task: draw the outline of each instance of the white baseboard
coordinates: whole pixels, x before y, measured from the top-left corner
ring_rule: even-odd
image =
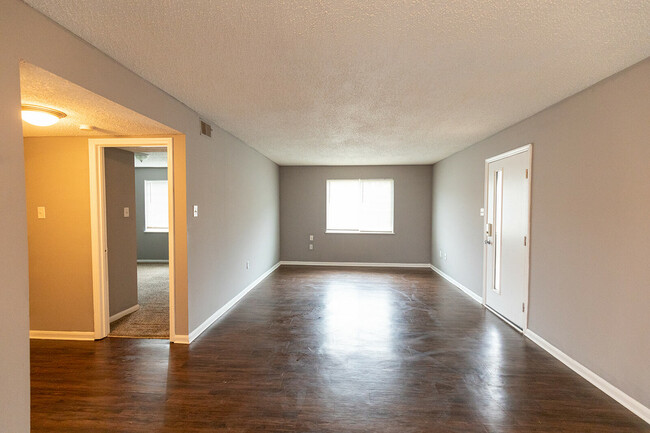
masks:
[[[140,308],[138,303],[137,304],[133,306],[115,314],[109,317],[109,322],[111,323],[123,317],[136,311]]]
[[[272,267],[250,284],[239,293],[226,304],[214,313],[187,336],[187,343],[183,340],[184,335],[177,335],[174,342],[184,344],[188,344],[193,341],[213,323],[229,310],[257,285],[280,266],[281,262],[278,262]]]
[[[529,329],[524,331],[524,335],[536,344],[595,386],[642,419],[646,422],[650,424],[650,409],[642,404],[602,378],[557,348]]]
[[[153,263],[168,264],[169,262],[169,260],[148,259],[139,259],[138,258],[137,263],[147,264],[149,263]]]
[[[429,265],[432,270],[448,281],[459,289],[474,300],[480,304],[484,303],[483,302],[483,298],[454,279],[450,276],[445,273],[431,264]]]
[[[30,330],[29,335],[31,340],[32,339],[65,340],[70,340],[93,341],[95,336],[95,333],[91,331],[90,332],[78,331],[48,331]]]
[[[323,266],[346,267],[378,267],[401,268],[429,268],[430,264],[418,263],[380,263],[358,262],[322,262],[300,261],[281,261],[279,265],[304,266]]]

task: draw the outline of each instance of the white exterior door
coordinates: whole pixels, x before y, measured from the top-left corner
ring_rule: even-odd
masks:
[[[485,304],[522,330],[525,325],[528,288],[529,211],[530,207],[529,194],[531,146],[527,146],[487,160],[485,238],[486,273],[485,278]]]

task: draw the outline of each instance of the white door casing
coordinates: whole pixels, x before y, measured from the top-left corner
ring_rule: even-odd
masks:
[[[484,255],[485,264],[484,287],[484,304],[521,330],[527,329],[530,231],[530,189],[532,145],[528,145],[486,160],[485,222],[484,231],[485,246]]]
[[[110,321],[108,297],[108,273],[105,210],[104,148],[110,147],[133,148],[164,148],[167,153],[167,159],[169,206],[169,294],[170,342],[176,342],[175,323],[176,319],[175,298],[175,215],[173,147],[173,137],[157,137],[155,138],[105,138],[89,139],[89,160],[91,211],[91,232],[93,283],[94,325],[95,340],[104,338],[110,333]]]

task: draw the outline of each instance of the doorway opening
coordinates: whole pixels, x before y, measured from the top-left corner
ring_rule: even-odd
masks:
[[[143,338],[168,338],[173,342],[175,337],[174,271],[174,213],[173,139],[165,137],[155,138],[106,138],[89,140],[91,204],[91,215],[95,338],[99,339],[107,336]],[[136,215],[134,221],[138,231],[143,230],[139,242],[145,244],[132,249],[134,255],[126,265],[131,269],[130,285],[135,287],[135,303],[123,310],[113,305],[121,301],[114,291],[119,290],[110,276],[115,272],[125,274],[124,266],[120,266],[119,243],[112,243],[110,239],[120,237],[114,230],[115,224],[111,222],[111,214],[122,212],[123,217],[130,213],[122,203],[111,202],[111,161],[116,153],[127,153],[133,172],[148,158],[164,162],[154,177],[165,179],[141,179],[143,174],[133,176],[133,205]],[[141,196],[142,202],[139,213],[137,202]],[[160,236],[148,243],[154,233]],[[137,243],[138,235],[131,241]],[[138,264],[137,256],[143,257]],[[166,248],[161,248],[161,243],[166,244]],[[116,252],[114,245],[118,245]]]
[[[485,306],[519,331],[527,330],[528,312],[530,236],[530,222],[532,159],[532,143],[485,160],[485,177],[484,280],[483,297]]]
[[[105,153],[105,172],[109,287],[110,337],[169,339],[169,250],[168,246],[169,214],[167,163],[167,151],[120,148],[106,148]]]
[[[97,169],[104,171],[104,149],[126,150],[133,169],[133,151],[126,148],[127,144],[114,137],[139,137],[127,139],[130,144],[167,152],[175,144],[181,146],[174,156],[184,158],[184,139],[179,132],[52,73],[26,62],[20,62],[21,103],[24,107],[37,108],[47,113],[59,113],[53,122],[44,123],[27,116],[23,119],[23,137],[28,238],[29,272],[30,338],[66,340],[92,340],[105,338],[108,334],[111,312],[96,307],[103,306],[109,307],[109,300],[99,301],[97,268],[103,257],[92,257],[100,251],[97,242],[102,238],[106,247],[106,232],[104,225],[91,227],[91,221],[99,222],[96,206],[104,200],[104,190],[92,189],[92,195],[89,186],[104,184],[97,177]],[[124,216],[124,208],[128,208],[129,214],[135,216],[135,205],[131,203],[118,207],[118,217],[125,221],[131,219]],[[97,153],[95,147],[89,164],[89,143],[91,139],[100,144],[101,152]],[[168,244],[172,245],[174,229],[173,220]],[[181,169],[179,182],[184,185],[184,171]],[[174,323],[173,313],[165,323]],[[184,201],[184,190],[176,200]],[[184,220],[180,219],[180,230],[184,231]],[[173,295],[167,304],[175,305]],[[102,227],[103,233],[97,233],[97,227]],[[174,281],[172,256],[172,288]],[[172,161],[170,151],[166,157]],[[102,328],[97,323],[106,323]],[[100,219],[105,222],[105,215]]]

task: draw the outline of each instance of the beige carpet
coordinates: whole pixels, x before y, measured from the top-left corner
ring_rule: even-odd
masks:
[[[112,323],[109,337],[158,338],[169,338],[169,270],[167,264],[138,264],[137,270],[138,286],[138,301],[140,309]]]

